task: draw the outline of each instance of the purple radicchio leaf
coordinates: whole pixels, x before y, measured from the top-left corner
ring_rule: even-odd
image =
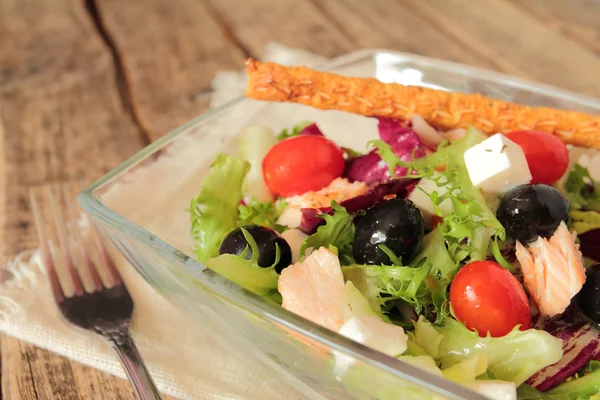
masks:
[[[379,122],[378,126],[380,138],[391,146],[394,153],[397,156],[403,161],[409,161],[415,158],[423,157],[425,154],[425,150],[419,139],[418,135],[409,127],[401,125],[398,121],[388,118],[378,118]],[[345,176],[351,181],[362,181],[369,185],[384,182],[391,179],[388,166],[377,153],[376,148],[367,154],[353,159],[349,161],[346,167]],[[398,177],[404,176],[407,168],[397,167],[395,172]]]

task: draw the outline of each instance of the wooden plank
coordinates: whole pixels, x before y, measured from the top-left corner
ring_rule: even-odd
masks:
[[[595,53],[576,42],[567,38],[531,14],[525,13],[521,7],[507,1],[493,0],[472,1],[468,0],[432,0],[425,2],[417,0],[405,0],[425,18],[438,26],[457,41],[466,45],[476,51],[492,51],[499,59],[511,64],[538,80],[582,93],[596,95],[600,94],[600,82],[597,77],[600,66],[600,60]]]
[[[110,57],[96,32],[80,2],[67,1],[1,0],[0,5],[0,89],[26,83],[31,86],[52,80],[58,76],[77,75],[82,71],[104,64]]]
[[[29,211],[27,187],[44,183],[76,179],[88,182],[103,175],[142,147],[143,143],[128,115],[123,111],[115,86],[115,80],[111,65],[105,64],[105,71],[96,71],[88,76],[82,76],[75,80],[60,81],[40,87],[27,88],[23,86],[0,94],[0,122],[3,126],[1,141],[5,165],[3,169],[6,198],[2,211],[4,218],[4,254],[5,260],[22,250],[36,246],[36,240]]]
[[[203,112],[207,104],[207,94],[211,91],[210,82],[217,71],[223,69],[241,69],[245,55],[239,48],[227,40],[225,33],[206,7],[198,0],[174,0],[167,2],[160,0],[132,1],[110,0],[96,0],[99,16],[121,62],[126,82],[130,92],[132,105],[138,119],[151,138],[156,138]]]
[[[286,45],[310,51],[324,56],[333,57],[357,49],[357,45],[349,39],[312,3],[308,1],[284,0],[253,0],[250,6],[240,7],[239,0],[202,0],[213,8],[216,15],[228,29],[237,42],[251,54],[260,57],[266,44],[273,41]]]
[[[89,181],[100,176],[142,147],[144,143],[142,136],[124,107],[117,88],[116,73],[111,55],[95,27],[82,2],[65,1],[1,0],[0,5],[0,131],[0,230],[1,255],[4,262],[19,251],[37,245],[28,205],[27,187],[51,182],[73,180]],[[1,340],[2,354],[2,396],[7,399],[84,399],[91,398],[132,399],[133,395],[128,383],[14,339],[3,336]]]
[[[349,37],[358,48],[382,48],[403,51],[499,70],[515,73],[520,71],[511,70],[492,57],[483,57],[439,30],[437,26],[424,18],[403,2],[398,2],[394,0],[379,0],[375,2],[368,2],[349,0],[313,0],[332,22]]]
[[[600,4],[596,2],[592,2],[588,0],[513,0],[525,10],[536,16],[545,24],[563,33],[568,37],[581,43],[600,53]]]

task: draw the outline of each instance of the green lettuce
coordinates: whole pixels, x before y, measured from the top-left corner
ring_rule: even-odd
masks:
[[[313,123],[312,121],[301,121],[288,130],[287,128],[282,130],[277,136],[277,140],[281,141],[282,140],[292,137],[298,136],[303,129]]]
[[[600,370],[597,368],[579,378],[570,380],[546,392],[541,392],[525,384],[520,385],[517,390],[517,395],[519,400],[600,400]]]
[[[566,195],[570,202],[572,210],[583,210],[596,211],[600,212],[600,184],[592,179],[588,169],[576,163],[568,175],[564,185],[564,190]]]
[[[306,254],[306,249],[317,249],[321,247],[336,247],[341,265],[352,265],[355,261],[352,252],[352,246],[355,230],[353,223],[354,215],[348,213],[345,208],[332,200],[331,206],[333,209],[333,215],[325,214],[319,216],[325,220],[325,224],[319,226],[316,232],[305,239],[300,250],[300,254]]]
[[[417,344],[429,342],[435,338],[436,346],[429,344],[425,350],[440,363],[443,370],[475,355],[486,355],[488,363],[488,369],[496,379],[511,382],[519,385],[539,370],[560,360],[563,353],[561,340],[544,331],[533,329],[522,331],[516,329],[502,337],[480,337],[476,332],[470,331],[459,322],[449,318],[440,326],[431,325],[425,318],[421,316],[415,327],[414,336]],[[440,335],[441,339],[432,333],[432,328]]]
[[[456,262],[470,261],[484,259],[487,255],[490,239],[495,236],[503,240],[505,239],[505,230],[488,206],[479,189],[472,184],[467,171],[463,155],[466,150],[484,140],[486,136],[471,126],[463,138],[455,142],[442,144],[434,154],[408,162],[404,162],[395,156],[390,146],[381,140],[372,142],[378,149],[378,153],[390,168],[390,175],[395,176],[395,170],[397,166],[407,167],[410,171],[407,177],[426,178],[435,181],[438,187],[443,187],[448,190],[442,194],[437,191],[428,194],[433,202],[436,213],[442,220],[438,228],[448,247],[449,253]],[[453,211],[445,216],[438,206],[447,199],[453,204]],[[436,168],[445,165],[445,172],[436,172]]]
[[[191,221],[191,228],[190,232],[195,242],[194,250],[198,260],[202,262],[218,255],[219,246],[227,234],[238,226],[238,205],[242,198],[242,186],[251,164],[220,152],[212,164],[198,196],[192,199],[189,210]]]
[[[211,258],[204,262],[205,266],[211,270],[234,282],[248,290],[260,296],[265,297],[281,304],[281,297],[277,291],[279,275],[275,270],[275,266],[279,261],[279,248],[277,248],[277,254],[274,264],[264,269],[258,265],[258,260],[259,250],[255,240],[243,227],[242,229],[243,234],[248,244],[244,252],[238,256],[233,254],[223,254],[217,257]],[[251,249],[252,257],[249,261],[245,257]]]
[[[238,226],[253,225],[257,225],[271,228],[281,233],[286,228],[276,223],[283,210],[286,206],[284,202],[261,202],[253,199],[246,204],[240,204],[238,207]]]
[[[449,312],[447,293],[447,287],[459,267],[449,255],[439,231],[435,230],[425,236],[423,243],[423,249],[409,266],[394,265],[388,266],[356,265],[346,266],[342,268],[346,280],[351,280],[354,284],[368,300],[374,310],[380,310],[386,303],[396,300],[402,300],[412,305],[417,314],[424,312],[429,315],[433,311],[436,315],[436,322],[440,323],[448,316]]]

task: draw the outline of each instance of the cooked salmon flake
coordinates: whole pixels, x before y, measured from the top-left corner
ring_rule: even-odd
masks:
[[[344,279],[338,257],[331,251],[325,247],[321,247],[313,252],[302,261],[289,266],[282,271],[278,284],[278,289],[282,297],[282,307],[296,314],[322,326],[337,332],[344,325],[343,302]]]
[[[535,242],[531,243],[526,247],[517,240],[516,247],[516,256],[521,266],[525,286],[541,315],[551,317],[563,313],[570,303],[572,298],[580,291],[586,279],[582,255],[575,241],[577,235],[569,233],[565,223],[561,223],[551,238],[547,239],[539,237]]]

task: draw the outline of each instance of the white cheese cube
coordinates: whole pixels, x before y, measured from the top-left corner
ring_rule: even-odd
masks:
[[[350,318],[340,329],[339,333],[344,336],[364,345],[391,356],[398,356],[406,351],[408,338],[402,327],[384,322],[378,317],[370,315],[361,315]],[[338,377],[342,376],[354,362],[353,358],[334,350],[333,353],[335,357],[336,361],[334,372]]]
[[[436,191],[437,191],[440,196],[445,194],[447,190],[445,186],[440,187],[437,185],[435,180],[423,178],[419,181],[418,185],[414,188],[408,197],[420,210],[422,214],[425,226],[425,227],[429,229],[433,228],[433,219],[436,215],[432,200],[428,195]],[[446,199],[438,206],[444,216],[449,214],[452,210],[452,203],[450,199]],[[443,176],[440,173],[436,172],[433,177],[434,179],[438,179]]]
[[[298,229],[288,229],[281,234],[281,237],[286,240],[290,247],[292,255],[292,264],[293,264],[299,261],[301,247],[305,239],[308,235]]]
[[[500,195],[517,186],[531,182],[531,174],[523,151],[520,146],[515,143],[502,134],[496,134],[469,149],[464,154],[464,160],[471,180],[474,185],[484,191],[493,194]]]

